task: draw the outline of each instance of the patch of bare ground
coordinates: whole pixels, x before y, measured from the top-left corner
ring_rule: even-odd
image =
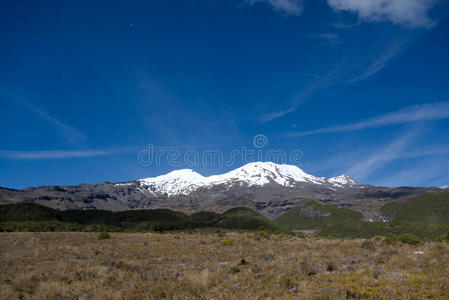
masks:
[[[388,245],[378,241],[350,240],[345,241],[304,238],[282,235],[272,235],[266,238],[255,238],[255,233],[228,233],[219,235],[208,233],[179,233],[157,234],[112,233],[110,239],[98,240],[96,233],[0,233],[0,299],[342,299],[346,298],[363,299],[421,299],[426,298],[449,299],[449,243],[427,243],[416,246],[398,244]],[[226,239],[233,243],[223,243]]]

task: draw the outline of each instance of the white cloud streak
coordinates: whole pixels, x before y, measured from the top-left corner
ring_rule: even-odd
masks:
[[[101,150],[55,150],[33,151],[14,151],[0,150],[0,157],[9,159],[24,160],[48,160],[59,159],[82,158],[90,157],[103,156],[110,155],[111,153]]]
[[[354,27],[358,24],[348,24],[340,22],[335,22],[337,23],[333,23],[332,26],[339,29],[349,29]]]
[[[258,119],[262,122],[268,122],[284,116],[297,110],[300,105],[305,101],[309,99],[311,95],[317,93],[331,85],[352,84],[369,78],[378,73],[391,63],[392,60],[403,52],[414,40],[412,33],[407,32],[399,36],[393,40],[387,41],[380,39],[373,44],[368,49],[364,49],[361,53],[353,53],[347,60],[344,56],[341,62],[334,67],[325,78],[328,83],[324,84],[320,81],[314,80],[309,83],[295,95],[286,108],[278,111],[267,113]],[[430,27],[435,23],[426,16],[428,11],[438,0],[327,0],[329,5],[336,11],[347,11],[359,14],[359,23],[362,21],[391,21],[399,25],[414,27]],[[338,35],[334,33],[322,33],[315,36],[328,42],[332,45],[338,45],[340,41]],[[248,0],[246,1],[251,3],[260,2],[268,2],[274,7],[277,1],[259,0]],[[346,27],[356,25],[348,25],[334,24],[335,26]],[[355,57],[359,59],[352,59]]]
[[[367,79],[379,72],[390,63],[390,61],[400,53],[404,47],[406,43],[400,40],[395,40],[395,41],[362,64],[362,68],[358,63],[357,65],[349,64],[343,60],[342,62],[337,65],[321,79],[316,79],[312,81],[302,90],[295,95],[291,101],[290,105],[287,109],[266,114],[258,118],[262,122],[268,122],[286,115],[297,110],[300,105],[307,100],[313,94],[325,89],[329,86],[339,84],[350,84]],[[336,41],[334,42],[338,42],[338,36]]]
[[[338,40],[338,35],[334,33],[320,33],[322,34],[317,34],[318,37],[329,41],[333,41]]]
[[[388,144],[375,150],[371,155],[360,161],[359,161],[344,173],[347,174],[361,181],[368,177],[372,173],[384,167],[394,160],[398,159],[409,144],[413,141],[417,134],[416,130],[409,133],[400,137]]]
[[[271,5],[275,10],[283,12],[289,15],[299,16],[302,13],[303,9],[303,1],[301,0],[245,0],[251,4],[254,4],[259,2],[263,3],[267,3]]]
[[[332,171],[333,175],[343,174],[347,174],[362,182],[368,177],[371,184],[392,186],[422,184],[427,180],[416,175],[416,179],[410,172],[407,179],[407,173],[400,171],[391,175],[391,177],[385,177],[385,174],[373,177],[369,175],[395,161],[413,159],[413,163],[404,165],[415,167],[417,161],[424,159],[425,163],[418,165],[422,170],[430,168],[433,165],[441,165],[442,157],[449,154],[449,145],[432,145],[424,148],[419,144],[415,144],[413,148],[407,146],[426,129],[419,127],[412,128],[416,135],[411,135],[412,130],[404,136],[396,138],[395,140],[385,144],[375,146],[359,144],[348,147],[341,148],[339,152],[331,156],[311,163],[312,171],[316,173]],[[445,184],[444,176],[448,177],[449,173],[440,170],[433,173],[437,180],[431,178],[435,185]]]
[[[439,103],[417,105],[376,117],[349,124],[331,126],[319,129],[307,131],[298,132],[290,134],[290,136],[302,136],[319,134],[324,133],[357,131],[369,128],[374,128],[397,124],[409,123],[418,121],[433,120],[437,120],[449,118],[449,102],[441,102]]]
[[[17,102],[21,104],[29,110],[36,114],[44,120],[53,125],[66,140],[70,142],[75,143],[86,140],[86,136],[77,129],[60,121],[53,117],[43,110],[38,107],[23,100],[17,98]]]
[[[262,122],[268,122],[273,120],[284,116],[294,111],[305,101],[314,93],[318,91],[329,84],[329,82],[334,74],[334,69],[322,80],[317,79],[311,82],[301,91],[294,96],[290,103],[290,108],[280,111],[273,112],[262,116],[258,119]]]
[[[429,159],[416,164],[414,164],[387,177],[383,176],[373,182],[377,185],[381,185],[393,187],[398,186],[418,186],[429,185],[429,181],[431,186],[437,186],[449,182],[449,168],[446,164],[441,164],[439,160]],[[439,187],[444,188],[444,185]]]
[[[260,121],[263,122],[268,122],[275,119],[279,118],[295,110],[295,108],[291,107],[287,109],[282,111],[278,111],[267,114],[260,117]]]
[[[400,41],[396,41],[388,47],[379,55],[366,67],[360,71],[353,74],[346,82],[349,84],[364,80],[374,75],[383,69],[394,57],[400,53],[404,46]]]
[[[330,32],[326,33],[317,34],[316,37],[322,40],[327,44],[330,46],[334,47],[337,46],[341,44],[338,34]]]
[[[388,21],[395,24],[413,28],[419,27],[430,28],[436,23],[428,17],[428,12],[437,1],[435,0],[327,0],[328,4],[336,11],[346,11],[357,14],[360,21],[375,22],[383,22]]]
[[[0,159],[19,160],[57,160],[62,159],[83,158],[104,156],[125,155],[136,155],[136,158],[141,151],[153,151],[151,149],[162,152],[159,153],[167,153],[164,151],[181,151],[181,149],[187,151],[204,148],[217,148],[217,145],[196,145],[192,144],[188,145],[154,145],[150,143],[146,146],[113,147],[102,149],[90,149],[68,150],[34,150],[24,151],[0,150]]]
[[[432,156],[438,156],[445,155],[449,154],[449,146],[445,146],[440,145],[427,148],[420,147],[419,150],[413,151],[409,151],[402,156],[403,159],[416,158]]]

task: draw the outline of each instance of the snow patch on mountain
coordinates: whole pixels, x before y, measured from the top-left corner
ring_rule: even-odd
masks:
[[[216,175],[208,177],[209,184],[216,184],[233,182],[238,181],[244,182],[251,186],[255,185],[262,186],[271,182],[273,182],[285,186],[292,186],[296,182],[307,182],[319,184],[323,183],[326,179],[316,177],[306,173],[299,168],[293,165],[277,164],[270,162],[256,162],[247,164],[242,167],[221,175]]]
[[[329,182],[336,186],[354,186],[358,185],[358,183],[350,177],[344,174],[342,175],[328,179]]]
[[[177,170],[161,176],[146,178],[137,180],[142,186],[154,193],[168,194],[168,196],[179,195],[186,195],[199,188],[208,187],[223,184],[231,185],[236,184],[251,186],[263,186],[270,183],[273,183],[288,187],[293,187],[297,182],[302,182],[321,185],[330,183],[335,186],[340,187],[357,185],[357,182],[345,175],[332,178],[328,180],[323,177],[317,177],[307,173],[296,166],[283,164],[277,164],[270,162],[253,162],[224,174],[205,177],[195,171],[188,169]]]
[[[131,186],[134,184],[131,182],[126,182],[122,183],[116,183],[115,186]]]
[[[171,196],[171,195],[188,194],[192,191],[204,185],[204,181],[205,177],[194,171],[189,169],[183,169],[181,170],[176,170],[164,175],[156,176],[158,177],[140,179],[138,180],[141,184],[141,185],[146,187],[152,192],[165,193]]]

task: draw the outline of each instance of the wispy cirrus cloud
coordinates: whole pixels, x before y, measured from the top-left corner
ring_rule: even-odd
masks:
[[[421,147],[417,150],[412,151],[408,151],[401,157],[405,159],[411,158],[415,158],[433,156],[438,156],[445,155],[449,154],[449,146],[447,145],[432,145],[434,146],[426,147]]]
[[[428,169],[432,163],[427,163],[430,161],[436,164],[449,155],[449,144],[436,144],[423,146],[419,141],[419,137],[425,135],[425,131],[429,128],[425,126],[419,125],[408,129],[408,131],[398,136],[387,142],[380,141],[373,144],[359,144],[341,145],[332,151],[331,155],[317,161],[311,162],[310,166],[313,172],[317,173],[324,172],[335,175],[348,174],[362,182],[368,177],[371,184],[391,186],[421,184],[426,181],[424,178],[407,178],[406,172],[399,171],[391,175],[391,180],[383,175],[380,177],[370,175],[376,171],[388,166],[391,162],[402,160],[413,160],[414,164],[418,161],[425,162],[419,167],[423,169]],[[440,170],[433,173],[434,177],[439,177],[439,180],[434,181],[434,185],[438,185],[445,184],[444,178],[449,178],[449,173]],[[410,145],[415,141],[418,141],[414,145]],[[416,165],[408,169],[415,169]]]
[[[322,33],[315,35],[318,38],[322,40],[331,46],[336,46],[340,44],[341,44],[341,42],[338,34],[332,32],[328,32],[326,33]]]
[[[337,23],[333,23],[332,26],[339,29],[349,29],[354,27],[358,24],[349,24],[341,22],[335,22]]]
[[[37,106],[25,101],[21,99],[15,99],[16,102],[22,105],[26,108],[32,112],[36,114],[42,119],[55,127],[63,138],[72,143],[75,143],[83,141],[87,139],[85,135],[76,128],[69,125],[55,118],[45,111]]]
[[[326,75],[321,78],[315,79],[310,82],[290,100],[290,106],[283,110],[269,113],[263,115],[258,119],[262,122],[268,122],[284,116],[297,110],[301,104],[308,100],[312,95],[324,90],[330,86],[350,84],[365,80],[381,71],[397,56],[408,46],[408,38],[394,40],[390,42],[381,50],[376,49],[372,50],[373,54],[366,58],[361,62],[349,62],[344,59],[331,69]],[[338,36],[335,42],[338,43]]]
[[[385,48],[380,54],[373,58],[367,66],[359,71],[353,73],[345,82],[349,84],[364,80],[374,75],[386,67],[394,57],[395,57],[401,52],[404,47],[405,42],[397,40],[390,45],[390,46]]]
[[[60,159],[83,158],[103,156],[109,156],[127,154],[133,154],[137,155],[144,147],[140,146],[130,146],[126,147],[113,147],[101,149],[68,149],[60,150],[32,150],[16,151],[0,149],[0,158],[14,160],[56,160]],[[169,146],[159,146],[153,148],[160,148],[169,149]],[[182,145],[177,147],[183,147]]]
[[[367,156],[363,159],[357,162],[344,173],[352,176],[358,180],[363,180],[376,171],[384,167],[394,160],[398,159],[402,154],[407,147],[418,135],[420,131],[414,130],[397,138],[388,144],[378,148],[374,152]]]
[[[155,150],[161,154],[172,151],[174,153],[180,153],[181,150],[186,151],[208,148],[217,148],[217,145],[195,144],[161,145],[156,145],[149,143],[148,145],[120,147],[115,147],[100,149],[85,149],[53,150],[8,150],[0,149],[0,159],[13,160],[57,160],[61,159],[84,158],[104,156],[125,155],[134,155],[138,156],[142,151],[147,151],[147,152]]]
[[[324,85],[318,81],[312,81],[306,84],[293,98],[285,109],[264,114],[258,119],[262,122],[268,122],[282,117],[297,110],[299,106],[313,95],[331,86],[357,83],[373,76],[381,71],[406,49],[415,43],[418,37],[411,31],[396,34],[395,39],[389,39],[384,36],[379,36],[375,43],[371,43],[366,49],[342,57],[339,63],[328,73],[332,75],[327,77],[328,84]],[[336,11],[346,11],[359,14],[359,22],[355,24],[333,23],[334,27],[345,29],[367,21],[389,21],[401,26],[430,28],[436,23],[428,18],[428,12],[438,0],[327,0],[328,4]],[[313,36],[322,39],[334,46],[340,43],[339,35],[332,33],[321,33]],[[261,0],[251,0],[250,3],[261,2],[269,2],[274,6],[275,1]]]
[[[430,28],[437,23],[429,17],[428,12],[439,0],[327,0],[328,5],[336,12],[346,11],[347,12],[357,14],[360,22],[391,22],[394,24],[412,28],[416,28],[421,27],[426,28]],[[303,0],[243,0],[251,4],[260,2],[269,4],[276,10],[291,15],[299,16],[303,11]],[[337,22],[337,26],[342,24]],[[348,27],[346,25],[339,28]]]
[[[298,16],[302,13],[303,9],[303,1],[301,0],[244,0],[250,4],[254,4],[259,2],[262,3],[267,3],[274,9],[281,12],[285,13],[289,15],[293,15]]]
[[[338,39],[338,35],[334,33],[320,33],[322,34],[318,34],[317,36],[324,39],[329,40],[334,40]]]
[[[81,158],[101,156],[111,155],[113,153],[103,150],[54,150],[32,151],[16,151],[0,150],[0,157],[9,159],[22,160],[47,160],[60,159]]]
[[[284,116],[294,111],[298,108],[300,104],[301,104],[308,99],[307,98],[322,87],[322,83],[320,81],[316,80],[312,82],[311,82],[305,89],[300,92],[291,100],[290,107],[284,110],[280,111],[278,111],[266,114],[260,117],[260,121],[263,122],[268,122],[273,120]]]
[[[264,116],[261,116],[259,120],[262,122],[268,122],[275,119],[279,118],[295,110],[295,108],[291,107],[289,108],[281,111],[277,111],[263,115]]]
[[[360,21],[375,22],[381,22],[388,21],[395,24],[414,28],[419,27],[430,28],[436,23],[428,17],[428,12],[438,0],[327,0],[328,4],[336,11],[345,11],[357,14]]]
[[[412,122],[430,120],[437,120],[449,118],[449,102],[439,102],[430,104],[416,105],[383,115],[353,123],[340,125],[336,125],[313,130],[296,132],[288,135],[295,137],[325,133],[358,131],[369,128],[373,128],[397,124],[411,123]]]
[[[418,163],[413,164],[390,175],[381,177],[373,181],[377,185],[381,185],[393,187],[398,186],[422,186],[429,182],[431,182],[430,186],[440,186],[440,188],[445,188],[445,184],[449,182],[449,166],[445,164],[441,164],[439,159],[430,158]]]
[[[144,72],[142,72],[137,87],[137,92],[140,96],[141,102],[137,104],[141,107],[139,114],[143,124],[152,134],[164,143],[171,143],[176,145],[183,144],[202,144],[201,140],[207,140],[211,143],[230,143],[241,139],[238,123],[235,114],[229,111],[223,109],[215,110],[204,102],[200,100],[198,101],[186,102],[182,99],[174,95],[160,82],[153,79]],[[216,134],[217,130],[224,131],[219,135]]]
[[[300,105],[304,102],[312,95],[333,82],[333,78],[335,75],[335,69],[329,72],[324,78],[319,78],[312,81],[302,90],[296,94],[290,102],[290,106],[285,110],[272,112],[261,116],[259,119],[262,122],[268,122],[286,115],[297,110]]]
[[[445,149],[438,147],[434,149],[431,146],[422,152],[420,147],[416,147],[417,143],[426,131],[427,127],[419,124],[415,126],[408,127],[406,131],[396,136],[389,140],[384,141],[380,140],[373,144],[353,144],[344,146],[336,147],[337,152],[316,162],[311,162],[311,169],[315,172],[322,172],[331,173],[335,175],[346,174],[360,182],[364,182],[368,179],[370,183],[374,183],[376,172],[387,167],[394,161],[419,157],[423,157],[430,158],[437,155],[444,154]],[[410,151],[415,148],[415,152]]]

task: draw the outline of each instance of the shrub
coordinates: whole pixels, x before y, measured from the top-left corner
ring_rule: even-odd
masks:
[[[326,268],[327,271],[330,272],[336,271],[337,269],[336,265],[332,262],[328,262]]]
[[[438,236],[437,239],[436,237],[434,241],[437,242],[449,242],[449,240],[447,236],[445,235],[440,235],[442,236]]]
[[[317,266],[310,264],[309,263],[306,259],[303,259],[300,264],[302,273],[308,276],[312,276],[316,275],[319,271],[317,267]]]
[[[346,292],[346,299],[352,299],[350,298],[356,299],[360,299],[361,297],[359,293],[358,292],[351,289],[347,289]]]
[[[231,246],[235,244],[230,240],[224,240],[222,243],[222,245],[227,246]]]
[[[99,240],[109,239],[112,237],[106,232],[101,232],[100,234],[99,232],[98,239]]]
[[[294,234],[296,237],[301,238],[305,238],[306,236],[304,233],[298,232]]]
[[[370,240],[366,240],[362,243],[361,248],[364,249],[372,251],[376,250],[376,248],[374,242]]]
[[[293,287],[293,282],[290,278],[286,276],[282,276],[280,279],[280,285],[282,289],[287,290]]]
[[[232,266],[229,270],[229,271],[231,274],[235,274],[240,272],[240,268],[236,266]]]
[[[407,233],[409,234],[402,234],[399,239],[401,242],[405,244],[416,245],[420,243],[422,243],[421,242],[420,238],[419,238],[413,234]]]
[[[271,235],[269,232],[264,231],[260,231],[259,234],[260,237],[262,238],[269,239]]]
[[[376,241],[382,241],[386,238],[385,237],[378,235],[377,235],[373,237],[373,240]]]
[[[387,234],[383,240],[383,244],[384,243],[388,245],[392,245],[396,243],[396,239],[393,235],[389,234],[388,236]]]

